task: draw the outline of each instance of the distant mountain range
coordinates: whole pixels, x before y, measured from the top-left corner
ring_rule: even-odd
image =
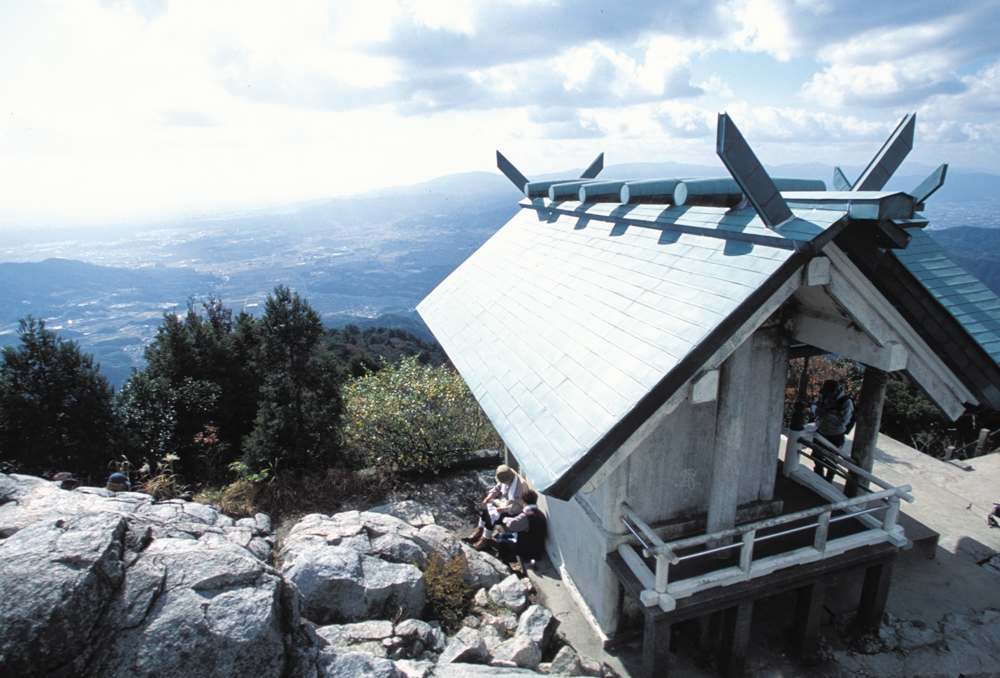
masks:
[[[391,188],[350,197],[316,201],[277,211],[73,230],[53,229],[0,234],[0,344],[12,344],[17,321],[29,312],[94,354],[113,383],[121,384],[133,368],[142,366],[142,347],[151,340],[165,312],[184,313],[189,297],[199,302],[214,294],[236,310],[260,313],[267,294],[278,284],[288,285],[305,296],[329,326],[383,326],[405,330],[425,339],[433,339],[415,311],[415,305],[516,212],[521,195],[503,175],[476,172],[448,176],[412,186]],[[1000,294],[1000,175],[952,172],[943,188],[928,201],[927,213],[938,239],[973,273]],[[680,176],[725,176],[725,168],[671,163],[638,163],[608,166],[600,176],[611,180]],[[768,167],[772,175],[822,179],[831,184],[832,168],[817,163]],[[919,168],[892,180],[890,190],[912,190],[931,169]],[[530,177],[539,180],[580,175],[572,172]],[[852,179],[862,168],[843,168]]]

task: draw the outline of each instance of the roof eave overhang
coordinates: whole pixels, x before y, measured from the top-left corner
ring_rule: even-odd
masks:
[[[836,244],[903,316],[942,361],[980,401],[995,409],[1000,409],[1000,367],[987,352],[893,254],[890,250],[880,247],[863,223],[856,227],[843,230],[835,239]]]

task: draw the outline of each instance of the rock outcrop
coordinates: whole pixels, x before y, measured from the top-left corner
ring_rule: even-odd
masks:
[[[447,561],[463,555],[468,565],[465,575],[467,583],[474,587],[490,587],[499,583],[508,571],[495,557],[474,550],[443,528],[431,522],[430,511],[414,502],[403,502],[364,512],[350,511],[331,516],[312,514],[304,517],[291,529],[279,554],[283,572],[303,594],[305,616],[318,624],[348,623],[369,619],[419,618],[423,612],[424,578],[416,565],[425,565],[435,554]]]
[[[260,523],[238,525],[208,506],[180,501],[156,503],[147,494],[110,492],[92,487],[65,492],[58,484],[28,476],[0,475],[0,577],[5,595],[0,596],[0,675],[161,676],[308,675],[315,663],[310,657],[312,642],[299,617],[300,594],[265,560],[272,548]]]
[[[209,506],[177,500],[155,502],[149,495],[92,488],[62,489],[59,484],[28,476],[0,475],[0,676],[36,677],[224,676],[425,678],[468,675],[503,676],[534,675],[556,622],[546,608],[529,604],[530,587],[492,557],[473,550],[435,522],[429,509],[413,502],[388,505],[375,511],[306,516],[291,530],[280,552],[281,569],[269,563],[278,546],[266,514],[235,521]],[[425,579],[420,567],[436,556],[467,560],[466,582],[479,591],[465,627],[449,639],[436,622],[421,621],[425,602]],[[577,655],[562,652],[551,666],[564,672],[581,666]]]

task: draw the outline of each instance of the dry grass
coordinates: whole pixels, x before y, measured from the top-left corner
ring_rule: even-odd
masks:
[[[327,512],[345,502],[360,497],[373,502],[379,501],[397,489],[399,481],[396,475],[390,471],[358,472],[330,468],[324,475],[299,477],[281,476],[257,482],[242,479],[220,489],[209,488],[201,490],[195,497],[196,501],[213,505],[222,512],[235,518],[250,517],[259,512],[267,513],[276,522],[288,515],[317,512]]]
[[[175,498],[185,493],[187,489],[183,482],[183,478],[174,472],[174,463],[180,459],[176,456],[168,453],[163,459],[158,462],[154,473],[148,463],[136,470],[127,457],[123,455],[111,466],[116,471],[136,480],[131,490],[148,494],[158,501]]]

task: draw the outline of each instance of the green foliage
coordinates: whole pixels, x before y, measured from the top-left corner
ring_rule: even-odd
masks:
[[[395,367],[391,366],[349,382],[344,389],[344,417],[343,436],[345,453],[362,466],[408,471],[437,471],[448,466],[458,453],[499,445],[499,437],[459,374],[445,366],[435,368],[421,365],[417,357],[408,357]]]
[[[209,421],[216,410],[220,388],[213,382],[186,377],[174,386],[167,377],[153,377],[148,370],[134,373],[118,393],[116,400],[116,410],[122,430],[122,445],[125,454],[137,460],[139,464],[152,466],[165,456],[170,455],[179,459],[181,455],[193,456],[195,435],[190,432]]]
[[[360,352],[353,355],[349,361],[347,370],[348,374],[351,378],[359,378],[371,373],[379,371],[383,366],[382,362],[374,358],[366,352]]]
[[[430,554],[423,570],[426,587],[426,599],[425,616],[429,620],[436,620],[440,622],[444,631],[450,634],[458,630],[466,614],[471,596],[471,591],[464,578],[468,565],[464,555],[460,554],[447,562],[441,553],[435,551]]]
[[[249,467],[243,467],[239,472],[244,476],[221,488],[203,487],[195,497],[195,501],[212,504],[225,514],[235,517],[251,517],[259,512],[268,513],[276,523],[286,516],[298,516],[312,512],[327,512],[345,502],[360,501],[369,505],[378,505],[399,488],[397,476],[389,472],[361,473],[341,468],[330,468],[324,472],[272,475],[265,471],[258,474],[249,473]]]
[[[272,468],[266,468],[254,473],[249,466],[244,461],[235,461],[229,465],[229,469],[238,475],[240,479],[246,480],[251,483],[263,483],[271,476]]]
[[[20,349],[4,349],[0,377],[0,470],[46,474],[65,470],[101,478],[113,462],[126,467],[159,496],[173,495],[187,482],[220,487],[238,478],[232,489],[237,503],[249,505],[259,491],[279,505],[294,494],[287,471],[321,471],[352,464],[381,469],[372,488],[387,486],[394,471],[436,471],[447,466],[459,452],[500,444],[497,435],[458,374],[445,366],[443,350],[401,330],[376,328],[323,331],[320,316],[298,294],[281,285],[268,297],[262,317],[234,313],[213,297],[199,307],[190,299],[186,315],[168,312],[145,354],[147,368],[133,373],[116,397],[90,358],[31,318],[22,321]],[[344,396],[351,397],[352,409],[346,456],[341,428]],[[339,480],[312,489],[351,488],[358,480]],[[345,371],[355,377],[346,389],[342,386]]]
[[[182,318],[171,312],[166,312],[154,341],[145,349],[146,369],[133,375],[122,388],[117,400],[117,410],[124,429],[124,449],[129,456],[151,465],[168,453],[179,457],[178,469],[208,482],[218,482],[225,466],[236,458],[243,437],[249,433],[257,410],[258,384],[252,358],[257,344],[255,323],[250,315],[241,313],[234,322],[231,311],[213,297],[202,304],[203,314],[196,310],[193,300],[189,300],[187,314]]]
[[[46,328],[44,321],[28,316],[20,321],[18,331],[19,347],[5,347],[0,355],[0,461],[6,470],[47,476],[60,471],[69,471],[81,476],[102,475],[113,458],[112,445],[115,435],[115,422],[112,406],[113,391],[90,355],[81,352],[75,342],[64,340]]]
[[[137,481],[135,485],[135,491],[142,492],[150,495],[158,501],[179,497],[186,489],[180,476],[174,472],[174,464],[180,459],[174,455],[168,454],[156,463],[155,472],[147,462],[137,471]]]
[[[236,317],[218,299],[207,300],[198,311],[191,300],[184,318],[167,312],[154,340],[146,350],[147,368],[132,375],[117,398],[118,414],[125,430],[124,445],[127,455],[151,466],[168,454],[178,458],[177,471],[207,484],[220,484],[230,477],[234,461],[246,468],[245,476],[278,470],[302,469],[319,463],[321,469],[334,461],[339,440],[340,376],[337,364],[326,354],[321,343],[322,327],[319,315],[299,295],[280,285],[267,299],[264,315],[258,320],[243,312]]]
[[[961,445],[963,441],[974,440],[978,432],[973,422],[971,429],[967,422],[961,427],[951,422],[945,413],[936,406],[917,386],[890,375],[887,385],[879,431],[885,434],[930,455],[942,457],[948,445]],[[807,400],[812,403],[825,379],[837,379],[857,405],[864,376],[864,368],[849,359],[820,356],[808,359]],[[803,366],[803,359],[790,360],[786,386],[785,411],[785,424],[789,421]]]
[[[397,364],[405,357],[417,356],[422,364],[438,366],[447,362],[447,357],[440,345],[424,342],[419,338],[403,330],[397,329],[369,327],[362,331],[356,325],[349,325],[342,329],[328,329],[324,331],[323,340],[328,350],[344,365],[351,376],[355,378],[362,376],[368,371],[377,371],[383,363]]]
[[[887,383],[885,400],[883,406],[880,431],[920,451],[937,456],[942,456],[946,446],[956,444],[952,424],[947,415],[930,400],[918,387],[904,382],[891,376]]]
[[[813,356],[807,360],[800,358],[789,360],[786,382],[783,425],[787,426],[791,419],[794,402],[799,399],[798,390],[804,364],[808,366],[806,385],[805,402],[811,405],[818,396],[823,383],[828,379],[837,380],[842,386],[846,394],[852,397],[856,404],[860,392],[863,370],[852,360],[845,358],[832,358],[825,356]]]
[[[341,374],[336,361],[319,343],[322,330],[320,316],[296,293],[280,285],[267,299],[264,315],[258,323],[257,333],[259,346],[256,360],[261,398],[251,433],[244,440],[242,461],[251,469],[258,470],[269,466],[280,470],[323,469],[337,462],[341,406]]]

